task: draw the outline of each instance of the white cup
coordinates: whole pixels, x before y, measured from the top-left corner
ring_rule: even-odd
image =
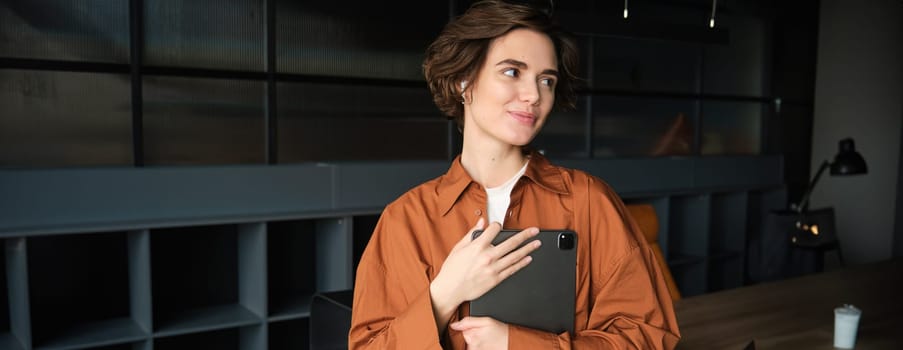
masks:
[[[853,349],[855,345],[860,317],[861,315],[861,310],[852,305],[845,304],[842,306],[834,309],[835,318],[834,337],[834,348]]]

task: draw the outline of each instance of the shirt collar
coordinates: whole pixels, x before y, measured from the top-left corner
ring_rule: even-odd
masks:
[[[454,160],[446,174],[443,177],[436,189],[438,197],[439,210],[442,216],[448,213],[463,193],[474,181],[460,163],[460,154]],[[530,158],[524,176],[544,189],[557,194],[568,195],[569,192],[561,172],[558,168],[553,165],[543,156],[537,152],[530,150]]]

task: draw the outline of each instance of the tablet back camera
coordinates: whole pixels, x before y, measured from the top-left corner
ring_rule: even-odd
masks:
[[[565,232],[558,235],[558,248],[561,250],[570,250],[574,248],[574,233]]]

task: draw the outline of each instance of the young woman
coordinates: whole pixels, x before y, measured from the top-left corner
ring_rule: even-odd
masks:
[[[581,171],[554,166],[541,155],[524,148],[542,128],[554,106],[574,107],[573,85],[578,54],[575,43],[559,29],[545,13],[531,7],[496,1],[481,1],[448,25],[427,51],[423,69],[438,108],[457,121],[463,133],[463,149],[446,174],[410,190],[386,207],[358,266],[348,347],[352,349],[601,349],[606,348],[669,349],[675,346],[679,337],[670,297],[655,258],[615,192],[603,181]],[[479,297],[531,262],[530,253],[540,248],[539,241],[532,240],[540,228],[569,228],[578,234],[574,333],[555,334],[505,323],[490,318],[469,316],[469,301]],[[490,243],[502,227],[522,229],[518,234],[495,247]],[[471,232],[485,228],[484,234],[472,241]]]

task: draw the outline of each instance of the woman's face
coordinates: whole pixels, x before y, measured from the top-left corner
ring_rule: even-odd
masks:
[[[476,82],[467,88],[467,103],[465,103],[465,137],[469,132],[473,137],[490,138],[511,145],[521,146],[529,143],[541,129],[554,103],[555,87],[558,77],[557,68],[558,64],[553,42],[546,34],[527,29],[516,29],[494,40],[489,46],[485,62],[478,72]]]

